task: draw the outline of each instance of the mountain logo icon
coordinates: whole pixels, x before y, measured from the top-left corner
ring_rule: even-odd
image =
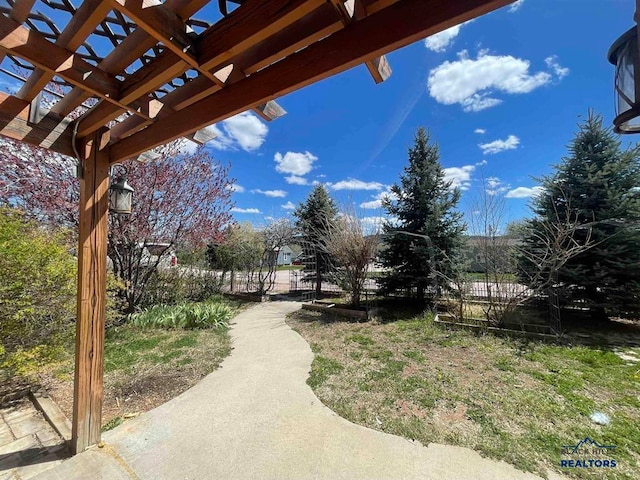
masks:
[[[615,445],[603,445],[594,440],[587,436],[576,445],[566,445],[561,448],[569,450],[571,454],[577,453],[581,447],[589,447],[591,446],[595,448],[602,449],[608,449],[613,450],[617,448]]]

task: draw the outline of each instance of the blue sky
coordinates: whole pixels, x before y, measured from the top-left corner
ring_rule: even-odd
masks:
[[[530,177],[550,173],[550,165],[560,161],[579,123],[590,107],[603,114],[608,124],[613,117],[613,69],[605,57],[611,42],[633,25],[634,2],[627,0],[524,0],[515,7],[506,7],[426,41],[421,41],[387,55],[394,73],[384,84],[376,85],[363,65],[277,100],[289,114],[267,125],[252,114],[244,114],[217,125],[221,136],[210,145],[217,159],[230,162],[238,185],[234,195],[236,220],[263,223],[265,218],[289,216],[292,207],[306,198],[313,182],[325,182],[338,203],[354,202],[364,217],[381,217],[384,213],[375,202],[398,177],[404,165],[417,126],[426,126],[440,146],[442,165],[463,191],[460,209],[468,212],[481,187],[483,176],[497,195],[505,195],[511,220],[529,215],[527,205],[536,182]]]

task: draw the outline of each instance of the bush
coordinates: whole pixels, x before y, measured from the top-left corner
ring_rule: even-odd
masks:
[[[129,315],[129,323],[137,327],[148,328],[187,329],[219,328],[226,329],[233,314],[233,309],[227,305],[220,303],[184,303],[177,305],[159,305],[153,306],[140,312]]]
[[[10,208],[0,208],[0,311],[0,338],[5,349],[10,352],[19,348],[29,348],[51,339],[63,332],[64,328],[71,323],[75,315],[76,293],[76,260],[69,252],[64,240],[66,233],[62,231],[45,231],[18,211]]]
[[[145,288],[144,294],[140,304],[143,308],[155,305],[172,305],[187,302],[202,302],[210,299],[220,293],[220,286],[219,279],[216,273],[197,269],[189,269],[172,268],[157,270],[151,277]]]

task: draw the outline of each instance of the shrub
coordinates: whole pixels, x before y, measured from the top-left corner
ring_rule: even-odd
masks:
[[[191,329],[216,328],[226,329],[233,314],[233,309],[227,305],[220,303],[184,303],[177,305],[159,305],[153,306],[140,312],[129,315],[129,322],[133,325],[143,328]]]
[[[140,303],[143,308],[155,305],[170,305],[188,302],[202,302],[210,299],[221,292],[217,273],[195,269],[172,269],[160,269],[153,273],[146,286],[145,291]]]
[[[50,340],[64,330],[65,326],[72,322],[75,313],[76,293],[76,260],[69,252],[64,240],[66,233],[62,231],[46,231],[17,210],[8,208],[0,208],[0,311],[0,337],[7,352],[15,351],[18,347],[28,348]]]

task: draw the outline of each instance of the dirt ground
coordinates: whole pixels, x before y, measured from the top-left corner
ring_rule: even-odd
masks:
[[[102,425],[107,425],[119,418],[126,419],[152,409],[165,403],[198,383],[207,373],[189,368],[183,368],[168,372],[159,367],[156,371],[142,372],[132,378],[127,379],[119,375],[105,375],[105,384]],[[63,380],[47,375],[40,375],[40,383],[42,387],[62,410],[69,420],[73,417],[73,378]]]

